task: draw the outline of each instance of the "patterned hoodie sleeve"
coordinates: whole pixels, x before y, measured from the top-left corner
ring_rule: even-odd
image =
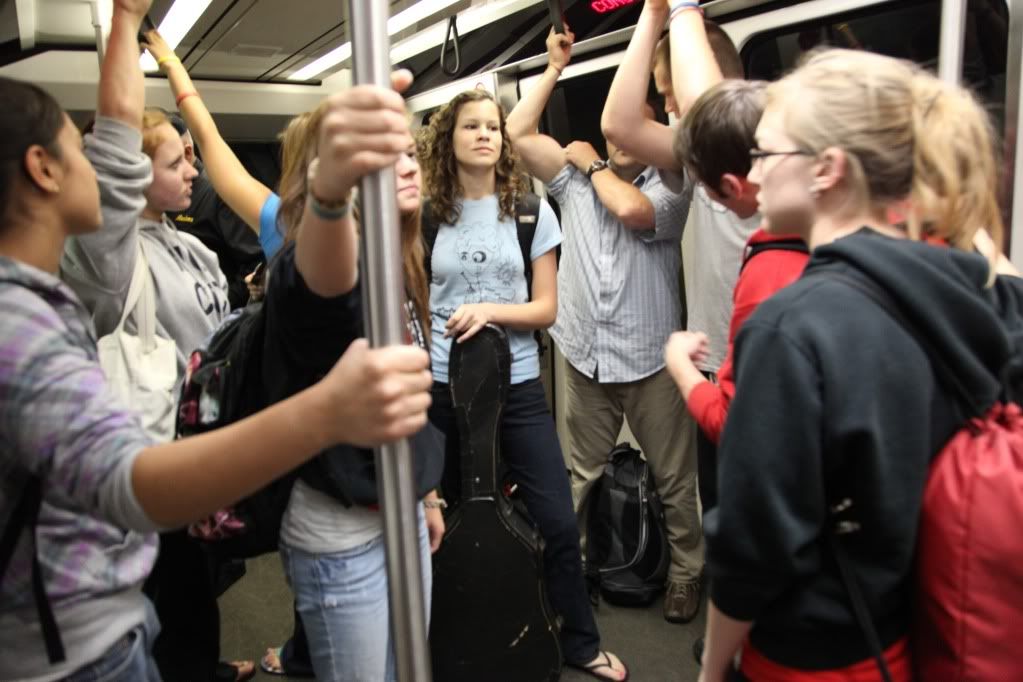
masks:
[[[157,528],[142,510],[132,490],[131,471],[135,457],[150,444],[134,414],[122,406],[110,390],[93,352],[83,347],[58,314],[33,293],[11,286],[0,297],[0,313],[5,321],[0,327],[0,386],[0,436],[6,456],[16,460],[13,464],[47,480],[46,499],[71,509],[84,509],[116,526],[147,532]]]

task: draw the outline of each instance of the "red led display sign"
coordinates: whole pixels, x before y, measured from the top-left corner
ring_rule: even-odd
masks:
[[[602,14],[616,10],[636,3],[639,0],[595,0],[589,4],[591,8],[594,12]]]

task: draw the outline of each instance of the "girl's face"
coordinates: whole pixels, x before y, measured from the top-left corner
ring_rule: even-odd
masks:
[[[404,152],[395,164],[395,168],[397,183],[397,199],[399,211],[402,215],[406,215],[420,208],[422,177],[414,146]]]
[[[495,168],[499,160],[503,144],[499,111],[497,105],[489,100],[469,101],[462,105],[457,115],[453,137],[453,145],[456,161],[461,168],[477,170]]]
[[[61,211],[65,218],[68,234],[82,234],[96,231],[102,223],[99,189],[95,170],[84,154],[82,137],[70,119],[65,114],[65,121],[57,140],[61,154],[60,162],[64,173],[59,200],[62,205]]]
[[[152,157],[153,175],[153,183],[146,189],[145,194],[149,207],[159,212],[187,210],[191,202],[192,181],[198,174],[194,167],[185,159],[184,148],[180,138],[170,124],[161,124],[161,136],[163,140],[156,149]]]
[[[791,234],[808,235],[816,217],[816,200],[813,194],[815,154],[804,150],[785,133],[783,111],[773,104],[765,110],[757,129],[755,137],[759,151],[770,154],[762,158],[754,158],[748,178],[749,182],[760,186],[757,198],[768,231],[777,234]]]

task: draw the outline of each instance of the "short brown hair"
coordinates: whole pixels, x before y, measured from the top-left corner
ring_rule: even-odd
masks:
[[[704,92],[694,103],[675,132],[673,151],[680,165],[685,167],[698,180],[721,194],[721,177],[729,173],[743,178],[749,173],[751,166],[749,151],[755,146],[755,133],[764,109],[766,82],[726,79]]]
[[[745,77],[744,68],[738,52],[730,37],[717,23],[709,20],[704,20],[704,27],[711,50],[722,74],[725,79],[741,79]],[[664,64],[670,78],[671,72],[670,45],[670,36],[666,34],[656,46],[653,65]]]

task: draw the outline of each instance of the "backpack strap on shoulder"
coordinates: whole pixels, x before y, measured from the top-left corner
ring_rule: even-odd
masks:
[[[524,271],[528,295],[532,298],[532,245],[536,230],[540,208],[540,197],[532,193],[527,193],[517,202],[515,216],[518,240],[523,259]]]
[[[742,264],[740,268],[740,274],[751,259],[764,251],[779,250],[797,252],[806,254],[810,253],[808,247],[804,241],[800,239],[792,238],[794,239],[787,239],[754,243],[747,246],[744,253]]]
[[[439,225],[432,211],[431,203],[428,199],[424,199],[421,205],[421,233],[424,245],[424,266],[428,288],[432,280],[432,251],[436,241],[439,229]]]
[[[522,257],[528,298],[532,301],[532,245],[537,226],[541,200],[539,196],[531,192],[527,192],[516,204],[516,213],[515,217],[518,241]],[[535,330],[534,335],[540,355],[543,355],[544,349],[540,330]]]
[[[13,511],[0,540],[0,580],[5,573],[12,558],[23,529],[28,528],[34,537],[42,500],[41,480],[34,475],[26,485],[21,498]],[[35,601],[49,661],[52,665],[66,660],[65,652],[49,599],[46,595],[39,558],[39,551],[37,545],[33,550],[31,575],[33,596]]]

